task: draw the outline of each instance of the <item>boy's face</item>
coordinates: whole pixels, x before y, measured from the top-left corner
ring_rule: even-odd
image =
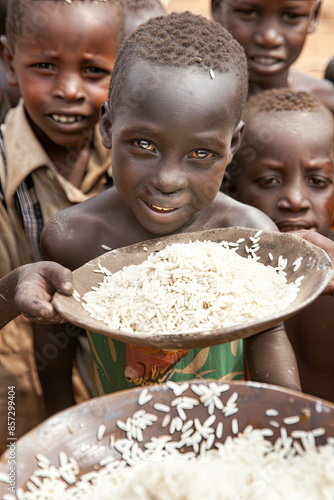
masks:
[[[166,234],[174,232],[196,219],[199,212],[208,207],[217,195],[226,166],[240,142],[241,134],[239,126],[235,131],[236,81],[230,73],[216,73],[214,80],[210,76],[209,70],[157,67],[141,61],[131,68],[112,111],[106,105],[100,123],[104,145],[112,148],[113,180],[120,194],[143,227],[155,234]]]
[[[240,201],[257,207],[269,216],[283,233],[303,229],[313,230],[327,236],[331,228],[334,206],[333,167],[333,120],[329,113],[322,111],[311,112],[291,111],[273,113],[259,112],[246,120],[245,135],[235,162],[239,171],[237,176],[231,175],[231,180],[235,187],[235,197]]]
[[[100,2],[89,3],[77,2],[71,4],[51,2],[32,2],[25,7],[24,26],[30,27],[30,31],[24,30],[16,42],[10,63],[13,71],[12,78],[19,86],[25,103],[25,107],[34,124],[54,143],[61,146],[76,146],[89,137],[92,127],[98,123],[100,108],[107,96],[110,77],[117,51],[118,19],[116,9]],[[36,19],[40,21],[38,27],[34,23]]]
[[[261,84],[288,70],[291,65],[298,57],[304,45],[307,35],[315,28],[320,4],[315,0],[221,0],[219,13],[215,13],[215,18],[225,26],[245,49],[248,61],[251,81]]]

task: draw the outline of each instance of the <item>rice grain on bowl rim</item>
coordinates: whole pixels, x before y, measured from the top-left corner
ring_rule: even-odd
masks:
[[[243,240],[235,242],[189,241],[189,243],[174,243],[157,252],[153,252],[140,264],[127,266],[113,274],[102,266],[94,271],[104,274],[104,281],[83,295],[81,303],[83,307],[94,319],[104,322],[111,330],[147,335],[206,331],[244,323],[269,316],[287,308],[295,299],[299,291],[303,276],[291,283],[287,283],[285,268],[288,261],[279,255],[276,267],[260,263],[257,254],[261,230],[251,240],[251,245],[245,245],[249,258],[241,257],[236,251]],[[295,270],[300,267],[301,257],[295,264]]]

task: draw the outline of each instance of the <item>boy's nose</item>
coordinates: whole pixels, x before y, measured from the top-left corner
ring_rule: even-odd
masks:
[[[288,210],[296,212],[301,211],[305,211],[311,208],[311,203],[308,194],[305,190],[294,187],[284,189],[279,200],[277,204],[278,208],[284,210]]]
[[[82,79],[77,75],[68,73],[61,76],[58,79],[57,85],[54,92],[54,96],[59,97],[65,100],[70,101],[75,101],[80,100],[84,98],[84,89],[82,83]]]
[[[269,17],[262,22],[258,24],[254,37],[256,43],[263,46],[273,48],[280,46],[284,43],[284,38],[281,31],[279,22],[271,17]]]
[[[185,188],[187,184],[186,176],[183,174],[182,169],[178,162],[174,161],[161,161],[159,165],[156,169],[151,181],[152,185],[158,189],[163,193],[168,194],[181,190]]]

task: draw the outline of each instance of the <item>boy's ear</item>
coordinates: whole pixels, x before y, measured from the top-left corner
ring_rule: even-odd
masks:
[[[108,149],[112,149],[112,135],[111,131],[112,125],[111,114],[108,100],[107,102],[106,100],[102,105],[100,110],[99,127],[102,139],[103,145]]]
[[[4,65],[6,73],[6,78],[10,86],[18,86],[18,82],[13,64],[14,56],[14,52],[6,36],[2,34],[1,39],[1,55]]]
[[[308,33],[312,33],[316,28],[319,22],[320,18],[320,13],[322,2],[322,0],[316,0],[316,4],[308,27]]]
[[[243,136],[245,124],[241,119],[234,131],[231,142],[230,152],[228,161],[228,165],[230,163],[235,153],[239,147]]]

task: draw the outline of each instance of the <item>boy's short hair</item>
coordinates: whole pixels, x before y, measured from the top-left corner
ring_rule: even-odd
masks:
[[[244,115],[245,117],[249,114],[260,112],[298,111],[311,112],[321,109],[327,109],[317,97],[305,91],[298,91],[283,87],[284,88],[271,89],[264,91],[251,97],[247,102]]]
[[[96,0],[9,0],[7,6],[6,33],[8,40],[12,48],[15,49],[15,39],[20,36],[28,37],[33,35],[33,34],[39,26],[44,26],[47,21],[45,16],[49,10],[52,18],[52,10],[47,8],[49,3],[59,3],[70,4],[78,2],[91,3],[95,2]],[[109,4],[116,7],[119,17],[119,43],[123,40],[124,36],[125,20],[125,13],[124,0],[97,0],[103,3]],[[25,19],[24,15],[26,4],[41,2],[45,8],[45,13],[44,11],[37,15],[35,21],[32,26],[24,23]]]
[[[256,144],[254,142],[254,138],[250,138],[248,132],[252,129],[251,120],[261,112],[267,113],[288,112],[294,112],[309,113],[320,111],[332,121],[332,113],[317,97],[305,91],[292,90],[288,88],[283,87],[276,89],[269,89],[253,96],[247,101],[243,117],[245,124],[245,131],[242,141],[231,162],[227,167],[222,190],[229,193],[226,187],[231,188],[229,181],[241,174],[243,170],[241,166],[247,162],[247,154],[251,157],[256,153],[258,145],[261,141],[268,142],[267,128],[264,128],[263,136],[260,135],[255,138]],[[267,118],[265,122],[267,125]]]
[[[210,68],[217,73],[231,72],[237,78],[235,103],[238,109],[234,110],[238,122],[241,116],[247,98],[248,86],[248,73],[246,56],[243,48],[221,24],[187,11],[153,18],[144,23],[128,36],[119,49],[111,78],[109,94],[109,100],[117,105],[120,101],[121,90],[128,72],[138,60],[146,60],[154,65],[180,68],[193,67],[197,66],[208,71],[208,76]]]

